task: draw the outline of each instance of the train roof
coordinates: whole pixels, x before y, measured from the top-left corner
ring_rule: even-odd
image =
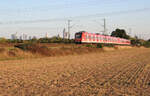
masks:
[[[76,32],[79,33],[85,33],[86,31],[78,31],[80,32]],[[89,32],[87,32],[87,33],[88,33]]]

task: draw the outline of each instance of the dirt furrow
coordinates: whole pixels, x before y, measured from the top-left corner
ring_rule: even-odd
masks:
[[[100,53],[95,53],[80,55],[59,57],[49,58],[45,58],[26,60],[4,61],[0,62],[1,69],[0,74],[0,95],[5,96],[3,95],[20,96],[38,96],[36,95],[43,96],[117,96],[121,95],[128,96],[126,95],[133,96],[149,96],[150,90],[149,92],[150,86],[150,69],[149,65],[150,55],[150,49],[142,48],[133,49],[117,51]]]

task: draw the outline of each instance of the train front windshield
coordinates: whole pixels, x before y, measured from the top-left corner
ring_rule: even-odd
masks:
[[[78,39],[80,39],[82,35],[83,34],[76,34],[75,38]]]

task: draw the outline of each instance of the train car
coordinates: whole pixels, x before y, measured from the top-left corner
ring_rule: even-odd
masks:
[[[75,42],[79,44],[84,43],[98,43],[113,44],[126,45],[130,45],[131,44],[130,40],[125,39],[121,38],[114,37],[110,36],[107,36],[96,33],[97,34],[93,33],[89,33],[84,31],[82,31],[75,34]]]

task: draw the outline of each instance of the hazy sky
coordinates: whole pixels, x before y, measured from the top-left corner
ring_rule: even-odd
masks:
[[[72,20],[71,24],[73,25],[71,31],[72,35],[70,36],[74,37],[74,33],[80,31],[84,30],[89,32],[92,33],[97,33],[103,31],[103,27],[102,26],[103,22],[102,19],[106,17],[107,25],[107,32],[110,33],[117,28],[121,28],[126,29],[127,33],[128,33],[133,36],[136,34],[142,38],[146,38],[144,39],[150,38],[150,0],[1,0],[0,5],[0,37],[5,37],[10,38],[10,35],[16,33],[17,31],[18,35],[18,36],[24,33],[28,34],[28,35],[40,37],[44,37],[47,31],[49,36],[53,36],[58,34],[62,35],[62,33],[63,29],[67,27],[67,21],[68,19]],[[132,29],[130,34],[130,32],[129,31],[130,27]]]

